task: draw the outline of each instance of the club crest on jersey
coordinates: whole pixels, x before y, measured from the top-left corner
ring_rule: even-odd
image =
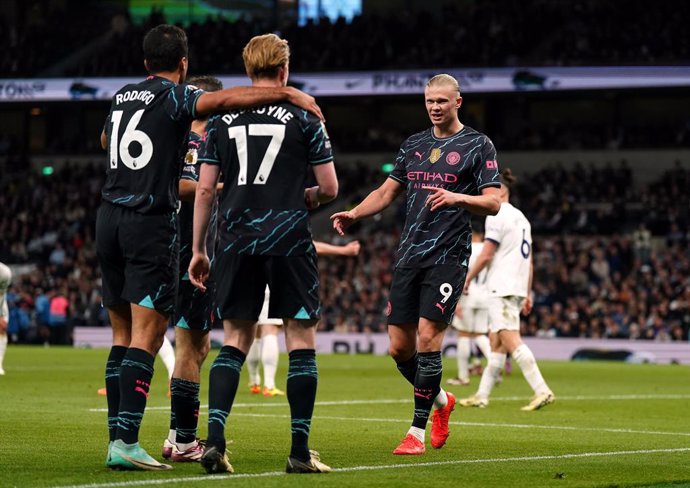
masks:
[[[430,154],[429,159],[432,164],[436,163],[441,157],[442,153],[441,149],[439,148],[433,148]]]
[[[452,151],[446,157],[446,163],[452,166],[456,165],[460,162],[461,158],[460,154],[458,152]]]
[[[197,164],[198,156],[198,152],[196,148],[190,148],[187,152],[185,158],[185,164],[193,165]]]

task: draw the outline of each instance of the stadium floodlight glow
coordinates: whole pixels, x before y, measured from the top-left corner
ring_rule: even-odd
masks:
[[[388,174],[392,172],[395,166],[393,163],[384,163],[381,167],[381,169],[383,172]]]
[[[48,165],[42,168],[42,174],[45,176],[49,176],[53,174],[54,173],[54,169],[52,166]]]

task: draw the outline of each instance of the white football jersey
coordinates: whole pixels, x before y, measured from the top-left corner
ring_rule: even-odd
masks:
[[[9,314],[6,295],[11,281],[11,277],[12,277],[10,268],[4,264],[0,262],[0,316],[6,319],[9,318]]]
[[[531,225],[522,212],[508,202],[502,203],[498,215],[486,217],[485,227],[485,240],[491,240],[498,245],[493,259],[488,268],[487,283],[487,291],[490,296],[506,297],[508,296],[527,297],[528,293],[532,246]]]
[[[467,295],[462,297],[462,305],[466,308],[487,308],[487,294],[486,290],[487,268],[485,267],[472,281],[469,285]],[[468,270],[472,268],[474,265],[483,248],[483,243],[479,242],[472,242],[471,245],[471,257],[470,255]]]

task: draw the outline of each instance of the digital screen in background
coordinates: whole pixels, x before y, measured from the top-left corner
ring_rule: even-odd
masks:
[[[237,8],[238,4],[247,3],[243,2],[189,0],[129,0],[129,11],[133,21],[138,24],[147,20],[154,9],[162,12],[165,16],[167,22],[173,24],[181,24],[185,26],[193,22],[203,23],[208,16],[215,17],[221,17],[229,21],[237,20],[243,13],[245,9]]]
[[[298,0],[298,24],[301,26],[305,25],[310,18],[316,21],[321,17],[327,17],[334,22],[340,17],[344,17],[347,22],[351,22],[354,16],[361,15],[362,11],[362,0]]]

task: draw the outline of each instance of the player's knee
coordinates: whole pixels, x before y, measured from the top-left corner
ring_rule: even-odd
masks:
[[[418,345],[418,350],[421,352],[431,352],[440,350],[441,342],[443,336],[438,334],[434,329],[427,331],[420,331],[417,341]]]
[[[521,368],[528,367],[536,364],[536,360],[533,354],[526,344],[522,344],[516,348],[512,355]]]
[[[389,353],[393,360],[397,363],[402,362],[407,360],[415,354],[416,348],[408,345],[394,344],[389,345]]]

